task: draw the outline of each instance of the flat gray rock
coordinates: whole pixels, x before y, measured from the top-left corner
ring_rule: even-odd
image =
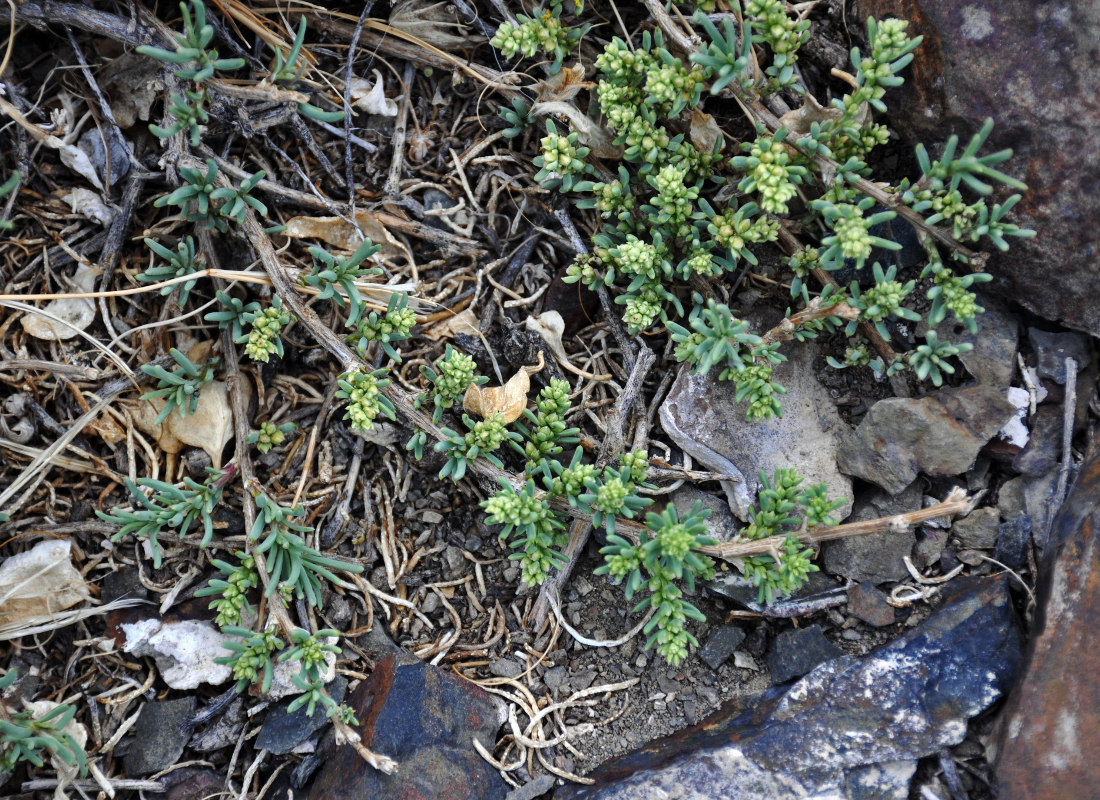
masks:
[[[705,376],[694,374],[684,365],[659,411],[663,428],[679,447],[708,469],[728,475],[742,475],[743,482],[723,481],[731,510],[743,521],[756,497],[760,470],[770,477],[776,469],[794,467],[805,479],[805,486],[825,482],[830,498],[843,498],[846,504],[833,514],[842,521],[851,511],[852,493],[851,480],[837,469],[836,454],[840,436],[847,428],[836,411],[835,402],[816,378],[813,363],[816,347],[802,342],[785,353],[790,360],[774,367],[774,378],[788,390],[782,398],[783,417],[756,422],[746,420],[746,402],[736,402],[733,382],[717,380],[719,370],[713,369]]]
[[[918,399],[892,398],[881,400],[872,407],[854,433],[845,439],[837,453],[840,470],[873,483],[891,493],[899,493],[922,472],[934,476],[951,476],[964,473],[972,466],[979,451],[1014,415],[1015,408],[999,389],[985,384],[961,389],[941,390]]]

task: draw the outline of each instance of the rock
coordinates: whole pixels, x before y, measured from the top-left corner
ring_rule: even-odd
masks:
[[[200,752],[211,752],[236,743],[246,722],[246,716],[242,700],[238,696],[215,720],[205,726],[204,730],[195,733],[187,746]]]
[[[819,664],[842,655],[842,651],[826,639],[820,625],[814,625],[807,628],[797,628],[786,631],[778,635],[768,656],[768,665],[772,680],[775,684],[781,684],[806,674]]]
[[[544,794],[552,790],[556,781],[555,776],[549,774],[545,774],[508,793],[505,800],[534,800]]]
[[[922,569],[926,568],[939,561],[946,545],[946,537],[942,532],[928,528],[922,528],[917,534],[917,541],[912,553],[912,558],[915,565]]]
[[[123,565],[116,570],[107,574],[101,583],[100,598],[104,604],[118,599],[127,598],[148,599],[148,591],[140,581],[137,568]]]
[[[837,453],[838,464],[844,472],[876,484],[891,493],[899,493],[914,480],[920,471],[933,476],[951,476],[964,473],[974,462],[979,450],[1012,418],[1015,408],[997,388],[984,385],[969,388],[941,390],[919,399],[891,398],[881,400],[872,407],[853,434],[844,440]]]
[[[556,691],[567,683],[568,679],[568,671],[566,667],[562,666],[556,666],[547,670],[542,677],[543,681],[547,688],[552,691]]]
[[[672,501],[681,518],[691,511],[696,502],[700,503],[702,510],[710,510],[710,515],[707,519],[708,535],[719,542],[730,542],[738,536],[742,527],[732,513],[728,503],[709,493],[701,491],[686,483],[672,493]]]
[[[302,706],[291,712],[287,710],[295,698],[287,698],[274,706],[269,710],[256,740],[256,747],[265,749],[276,755],[284,755],[290,753],[317,731],[322,729],[329,721],[322,707],[315,707],[311,717],[308,713],[308,706]],[[325,687],[336,703],[342,703],[347,687],[347,679],[339,675]]]
[[[1019,344],[1019,322],[1016,316],[1004,308],[1000,300],[990,296],[978,294],[978,303],[986,311],[975,316],[976,330],[973,334],[966,325],[959,323],[951,317],[935,327],[941,339],[958,344],[969,343],[974,348],[957,356],[967,370],[979,383],[1002,389],[1009,388],[1017,366],[1016,361]],[[917,334],[923,336],[927,327],[923,322],[918,325]]]
[[[728,600],[741,607],[769,617],[791,618],[845,604],[846,600],[844,587],[820,572],[811,573],[801,588],[788,597],[776,597],[770,604],[759,603],[759,589],[739,573],[728,572],[719,574],[715,579],[706,583],[704,587],[708,593]]]
[[[999,519],[999,511],[995,508],[981,508],[974,511],[966,517],[955,521],[951,529],[951,536],[962,548],[979,548],[983,549],[995,547],[998,535]]]
[[[716,670],[725,663],[746,638],[746,634],[741,628],[730,625],[725,625],[713,631],[699,652],[699,656],[711,669]]]
[[[902,558],[910,555],[917,540],[917,534],[910,530],[902,531],[888,531],[822,543],[822,563],[829,573],[863,583],[876,584],[904,579],[908,575]],[[863,521],[918,510],[922,506],[921,494],[917,484],[912,484],[902,492],[891,494],[875,491],[858,501],[851,517],[852,521]]]
[[[885,627],[895,623],[895,609],[887,602],[885,594],[871,586],[858,583],[848,590],[848,611],[857,618],[874,627]]]
[[[188,738],[181,730],[194,714],[196,701],[193,696],[173,700],[148,702],[143,708],[133,730],[133,743],[124,760],[125,774],[131,777],[153,774],[174,765],[183,752]]]
[[[376,753],[394,759],[399,765],[396,772],[388,775],[368,766],[352,747],[338,747],[314,781],[309,796],[313,800],[348,800],[368,797],[377,800],[455,797],[499,800],[507,795],[508,787],[496,770],[483,760],[471,744],[474,737],[490,752],[493,748],[497,732],[505,717],[501,702],[477,686],[447,671],[421,662],[399,666],[394,656],[378,663],[373,673],[356,688],[349,701],[359,720],[362,743]]]
[[[593,786],[565,786],[555,796],[555,800],[708,800],[721,797],[725,800],[857,800],[906,800],[917,760],[964,741],[967,719],[990,707],[1010,686],[1022,651],[1004,576],[990,579],[960,580],[945,592],[945,605],[927,620],[899,638],[860,659],[846,655],[822,665],[791,687],[772,687],[749,708],[732,702],[701,724],[604,764],[588,776],[597,780]],[[1045,775],[1030,761],[1020,761],[1021,768],[1034,770],[1039,780]]]
[[[525,667],[521,664],[511,659],[497,659],[490,664],[490,673],[497,677],[514,679],[523,674]]]
[[[825,482],[830,498],[843,498],[846,502],[833,516],[842,521],[851,510],[851,481],[837,470],[836,455],[839,435],[846,429],[827,390],[817,381],[813,362],[817,348],[804,343],[789,352],[789,360],[775,367],[773,377],[788,390],[782,399],[783,417],[767,421],[746,422],[744,402],[736,402],[734,384],[717,380],[717,369],[704,376],[693,373],[684,365],[659,411],[663,428],[676,444],[706,467],[722,474],[742,475],[745,482],[723,481],[731,510],[743,521],[757,494],[760,470],[770,477],[777,468],[797,467],[807,486]]]
[[[1095,449],[1081,470],[1078,482],[1055,520],[1037,584],[1037,608],[1027,662],[1005,709],[1000,732],[1000,750],[996,770],[1002,800],[1046,800],[1093,797],[1100,782],[1100,696],[1100,650],[1096,645],[1096,627],[1100,614],[1100,455]]]
[[[1026,445],[1011,463],[1014,470],[1025,475],[1036,476],[1045,474],[1058,466],[1061,453],[1061,444],[1063,421],[1063,414],[1060,406],[1050,405],[1043,405],[1038,407],[1035,415],[1030,422],[1030,434]]]
[[[166,788],[164,793],[157,796],[165,800],[204,800],[222,795],[225,787],[225,778],[210,768],[186,767],[165,775],[160,781]]]
[[[1031,518],[1023,513],[999,526],[998,538],[994,558],[1013,570],[1021,570],[1026,564],[1027,547],[1031,534]]]
[[[1052,333],[1033,327],[1028,329],[1028,335],[1037,357],[1037,367],[1040,377],[1049,379],[1059,384],[1065,384],[1067,376],[1065,358],[1073,358],[1077,364],[1079,374],[1084,371],[1092,361],[1092,349],[1087,336],[1074,333]]]
[[[902,88],[887,93],[891,124],[905,140],[926,142],[936,157],[936,143],[957,132],[966,140],[988,116],[994,118],[996,127],[982,149],[983,154],[1011,147],[1015,156],[1000,168],[1029,184],[1011,215],[1013,221],[1041,232],[1031,240],[1013,239],[1011,253],[991,259],[990,272],[1002,278],[999,294],[1012,297],[1040,316],[1100,335],[1100,286],[1097,257],[1100,246],[1100,226],[1094,225],[1097,172],[1093,164],[1084,165],[1080,154],[1100,152],[1100,57],[1094,32],[1100,28],[1100,7],[1092,0],[1073,0],[1054,5],[1026,0],[859,0],[854,11],[855,18],[896,16],[911,21],[908,34],[925,36]],[[1011,192],[999,191],[998,200]]]
[[[998,498],[998,507],[1002,519],[1011,519],[1021,514],[1025,514],[1031,518],[1032,537],[1041,554],[1046,545],[1046,537],[1050,522],[1056,509],[1051,508],[1053,494],[1057,480],[1058,470],[1054,469],[1045,475],[1032,477],[1023,475],[1006,482],[1001,488]]]
[[[215,662],[216,658],[232,656],[232,652],[223,643],[233,638],[217,630],[211,622],[203,620],[161,620],[156,617],[120,625],[125,637],[124,652],[140,656],[150,656],[154,658],[161,676],[167,685],[176,689],[194,689],[202,683],[217,685],[229,680],[232,673],[230,667]]]
[[[465,560],[461,549],[452,545],[448,545],[445,550],[443,556],[448,569],[451,574],[456,574],[462,571],[465,565]]]

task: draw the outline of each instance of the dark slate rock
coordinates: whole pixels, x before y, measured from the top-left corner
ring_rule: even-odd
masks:
[[[1061,444],[1063,421],[1063,413],[1061,407],[1056,405],[1044,405],[1039,407],[1029,424],[1030,434],[1027,445],[1013,460],[1012,466],[1015,471],[1030,476],[1044,475],[1058,466],[1061,453]]]
[[[863,583],[877,584],[904,579],[908,575],[902,558],[910,555],[917,541],[917,533],[911,530],[897,531],[889,530],[865,536],[854,537],[823,543],[822,550],[824,567],[829,573]],[[923,505],[920,487],[913,483],[900,492],[889,493],[876,490],[858,499],[850,521],[856,522],[891,516],[917,510]]]
[[[719,542],[731,541],[739,535],[742,526],[733,515],[727,502],[709,493],[701,491],[687,483],[672,493],[672,501],[681,518],[692,510],[698,502],[702,511],[711,511],[706,521],[709,536]]]
[[[378,664],[371,676],[357,687],[348,701],[360,721],[361,742],[375,753],[393,758],[400,767],[389,776],[367,765],[352,747],[338,747],[314,782],[309,795],[312,800],[373,800],[447,798],[479,798],[501,800],[509,789],[497,772],[478,755],[471,742],[475,737],[490,752],[504,716],[500,701],[475,685],[446,670],[421,662],[400,666],[393,655]]]
[[[1061,384],[1065,383],[1067,377],[1065,359],[1072,358],[1077,364],[1079,374],[1091,363],[1092,351],[1088,337],[1074,333],[1054,333],[1035,328],[1029,328],[1028,334],[1037,358],[1037,367],[1040,377],[1049,379]]]
[[[149,592],[140,581],[137,567],[121,566],[116,570],[111,572],[106,575],[101,586],[101,598],[104,604],[122,598],[147,599]]]
[[[496,677],[509,678],[515,678],[523,674],[525,666],[512,659],[497,659],[490,664],[490,673]]]
[[[192,696],[183,698],[164,701],[152,701],[145,705],[133,729],[134,740],[124,762],[126,774],[131,777],[143,776],[155,773],[174,765],[184,750],[188,737],[182,730],[194,713],[197,700]]]
[[[267,750],[276,755],[288,754],[329,722],[323,708],[316,706],[311,717],[307,712],[307,706],[302,706],[291,712],[287,710],[296,698],[290,697],[278,703],[269,710],[256,740],[256,747]],[[347,687],[347,679],[339,675],[325,687],[337,703],[342,703]]]
[[[806,674],[819,664],[842,655],[842,651],[835,645],[826,639],[820,625],[814,625],[807,628],[798,628],[786,631],[778,635],[768,656],[768,665],[772,680],[775,684],[782,684]]]
[[[1000,524],[995,554],[996,559],[1010,568],[1016,570],[1022,569],[1027,563],[1026,557],[1028,544],[1031,534],[1031,518],[1025,514],[1020,514],[1012,519]]]
[[[844,440],[837,454],[838,464],[843,471],[873,483],[892,493],[898,493],[912,482],[920,471],[936,477],[963,474],[974,462],[979,450],[1014,416],[1015,408],[999,389],[984,384],[974,387],[938,391],[919,399],[890,398],[877,402],[865,416],[854,433]]]
[[[723,573],[705,584],[705,589],[709,594],[728,600],[741,607],[769,617],[791,618],[842,605],[846,602],[845,589],[821,572],[813,572],[801,588],[789,596],[776,598],[769,604],[759,603],[759,589],[743,576],[735,573]]]
[[[895,609],[887,602],[885,594],[871,586],[864,584],[857,584],[848,590],[848,611],[859,619],[874,627],[884,627],[895,623]]]
[[[730,703],[701,724],[603,765],[589,776],[597,780],[593,786],[564,786],[554,800],[712,800],[818,800],[846,798],[905,800],[917,760],[963,741],[967,719],[989,707],[1010,687],[1021,656],[1021,643],[1004,576],[989,579],[961,580],[944,593],[945,605],[921,625],[861,659],[844,656],[822,665],[791,687],[772,687],[749,708]],[[1034,770],[1034,761],[1020,761],[1022,767]]]
[[[999,523],[999,511],[995,508],[982,508],[974,511],[966,517],[955,522],[951,529],[951,537],[961,548],[992,548],[996,545]]]
[[[210,768],[186,767],[166,774],[160,781],[166,788],[166,792],[157,796],[163,800],[201,800],[222,795],[225,787],[225,778]]]
[[[892,127],[908,142],[923,141],[937,154],[937,145],[954,132],[967,139],[990,116],[996,125],[983,150],[984,154],[1011,147],[1015,156],[999,168],[1027,182],[1029,188],[1011,214],[1013,221],[1040,232],[1033,240],[1013,239],[1010,253],[993,257],[988,270],[1001,279],[992,290],[1010,296],[1044,318],[1060,320],[1071,327],[1100,335],[1100,226],[1096,225],[1096,189],[1100,167],[1082,154],[1100,153],[1100,59],[1095,32],[1100,28],[1100,5],[1093,0],[1070,0],[1055,4],[1021,0],[858,0],[851,16],[861,22],[871,14],[878,19],[893,16],[911,21],[907,33],[924,37],[902,88],[887,93]],[[999,199],[1011,192],[999,191]]]
[[[729,659],[746,638],[745,632],[739,627],[728,625],[716,629],[708,638],[706,642],[699,651],[699,657],[712,669],[716,670]]]
[[[976,330],[972,333],[967,325],[960,323],[951,316],[935,327],[941,341],[945,340],[960,344],[970,344],[972,349],[957,356],[966,369],[979,383],[1003,389],[1010,386],[1017,366],[1017,353],[1019,348],[1020,326],[1018,318],[1005,308],[1001,300],[988,295],[978,294],[978,304],[986,310],[975,317]],[[929,327],[923,320],[917,327],[917,334],[923,336]]]
[[[109,154],[109,185],[113,186],[129,173],[131,165],[129,154],[131,148],[119,131],[111,126],[101,129],[94,128],[85,132],[78,141],[78,146],[89,158],[99,178],[104,185],[108,185],[108,152]],[[109,148],[104,148],[104,134],[109,143]]]
[[[997,771],[1001,800],[1043,800],[1095,797],[1100,780],[1100,685],[1100,650],[1096,643],[1097,622],[1100,618],[1100,451],[1094,451],[1083,467],[1077,484],[1055,520],[1037,583],[1037,609],[1033,623],[1033,636],[1021,678],[1004,711]]]
[[[553,789],[556,780],[553,775],[543,775],[511,791],[506,795],[506,800],[534,800]]]

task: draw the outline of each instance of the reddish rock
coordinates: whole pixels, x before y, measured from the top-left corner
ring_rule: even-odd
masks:
[[[996,772],[1001,787],[998,800],[1054,800],[1095,797],[1100,781],[1100,654],[1095,642],[1100,625],[1100,453],[1094,453],[1081,471],[1076,487],[1055,521],[1039,580],[1038,609],[1023,671],[1009,698],[1001,727],[1001,746]]]
[[[848,611],[857,618],[874,627],[884,627],[895,623],[895,609],[888,603],[884,594],[872,586],[857,583],[848,592]]]
[[[369,767],[351,747],[338,747],[312,786],[309,800],[458,800],[503,798],[509,788],[499,775],[476,751],[471,741],[476,737],[490,753],[503,718],[499,701],[479,687],[449,672],[425,663],[399,664],[389,655],[353,693],[349,702],[359,719],[362,742],[373,751],[398,761],[398,770],[390,776]]]
[[[1014,222],[1039,231],[1033,240],[1013,239],[1011,254],[993,259],[989,271],[1009,279],[1013,290],[1004,293],[1043,316],[1100,336],[1100,259],[1100,225],[1096,224],[1095,198],[1100,179],[1100,161],[1087,155],[1100,152],[1100,4],[1093,0],[1069,0],[1057,3],[1028,0],[857,0],[856,16],[895,17],[910,20],[910,33],[925,36],[901,89],[887,95],[891,124],[906,138],[933,146],[954,132],[966,139],[990,116],[997,126],[986,144],[986,153],[1009,146],[1016,156],[1002,168],[1030,186],[1014,210]]]

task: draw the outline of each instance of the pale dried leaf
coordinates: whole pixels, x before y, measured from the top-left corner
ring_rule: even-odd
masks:
[[[480,336],[479,321],[471,309],[468,308],[457,314],[448,316],[442,320],[424,329],[423,336],[433,342],[450,339],[457,334],[464,334],[476,337]]]
[[[503,386],[491,387],[482,387],[472,383],[468,388],[463,399],[463,407],[468,413],[485,418],[497,413],[502,413],[505,423],[510,423],[521,417],[527,404],[527,396],[531,386],[530,376],[540,371],[545,365],[540,351],[537,365],[529,367],[522,367]]]
[[[78,777],[80,769],[78,764],[68,764],[59,755],[51,753],[50,758],[50,764],[57,771],[58,783],[54,794],[55,798],[68,796],[63,791],[67,785]],[[89,737],[86,728],[74,718],[60,730],[63,734],[68,734],[80,749],[84,751]],[[60,703],[48,700],[38,700],[24,703],[25,707],[36,719],[40,719],[51,712],[60,707]]]
[[[149,401],[121,401],[120,405],[130,411],[134,425],[140,430],[153,438],[159,448],[167,454],[177,454],[187,447],[196,447],[205,451],[210,457],[214,468],[221,467],[224,446],[234,438],[232,411],[225,382],[215,381],[201,387],[198,406],[194,413],[183,416],[173,411],[163,423],[157,423],[156,418],[164,406],[164,400],[159,398]],[[252,390],[250,382],[243,380],[240,384],[246,407],[250,401]]]
[[[74,338],[95,320],[95,305],[93,300],[88,298],[61,297],[51,301],[42,308],[43,314],[30,313],[23,316],[21,322],[25,332],[36,338],[48,341],[62,341]],[[100,271],[86,264],[80,264],[72,278],[74,288],[81,292],[90,292],[94,290],[94,282]]]
[[[787,129],[796,136],[802,136],[808,134],[813,123],[835,122],[842,116],[843,112],[830,106],[822,106],[811,94],[806,94],[804,103],[801,107],[792,110],[783,115],[780,121],[781,126]],[[863,104],[860,111],[858,122],[860,125],[866,119],[867,109],[867,104]]]
[[[529,316],[525,323],[528,330],[537,333],[548,345],[561,366],[572,373],[590,380],[601,381],[611,380],[612,375],[588,373],[572,365],[564,349],[562,338],[564,331],[564,322],[559,312],[555,310],[548,310],[537,317]]]
[[[367,114],[385,116],[397,116],[398,108],[396,101],[385,97],[383,78],[379,70],[374,70],[375,81],[372,85],[369,80],[362,78],[352,78],[350,85],[350,94],[353,106]]]
[[[106,228],[113,223],[116,213],[112,207],[106,204],[99,193],[83,188],[75,188],[61,198],[69,204],[73,212],[80,214]]]
[[[66,143],[56,136],[48,136],[41,141],[49,147],[58,150],[61,161],[68,167],[82,176],[98,189],[104,192],[104,187],[89,156],[77,146]]]
[[[460,20],[453,5],[445,2],[426,3],[421,0],[404,0],[393,7],[387,23],[393,27],[445,51],[469,44],[471,38],[466,33],[466,27]]]
[[[577,133],[579,142],[591,149],[593,155],[599,158],[620,158],[623,149],[613,144],[611,135],[597,123],[572,104],[558,101],[535,102],[531,108],[531,115],[544,115],[553,114],[563,116],[568,120],[573,131]]]
[[[381,247],[379,255],[386,257],[403,257],[412,262],[412,255],[404,245],[394,237],[372,212],[357,209],[355,219],[361,231],[342,217],[294,217],[287,221],[285,235],[291,238],[311,238],[318,239],[341,250],[352,252],[362,243],[364,235]]]
[[[574,67],[564,67],[557,73],[537,83],[537,102],[565,101],[572,100],[582,89],[595,89],[596,83],[584,81],[585,68],[579,63]]]
[[[703,153],[712,153],[717,142],[723,141],[722,148],[724,148],[723,136],[719,127],[712,116],[697,109],[693,109],[690,122],[690,138],[693,145]]]
[[[67,540],[44,540],[30,550],[10,557],[0,564],[0,626],[12,625],[42,617],[48,617],[89,599],[90,592],[83,578],[73,565],[71,558],[71,541]]]
[[[158,95],[165,88],[160,76],[160,67],[157,61],[132,52],[127,52],[104,65],[97,75],[100,85],[108,95],[111,108],[120,129],[125,130],[140,121],[149,122],[150,110]]]

